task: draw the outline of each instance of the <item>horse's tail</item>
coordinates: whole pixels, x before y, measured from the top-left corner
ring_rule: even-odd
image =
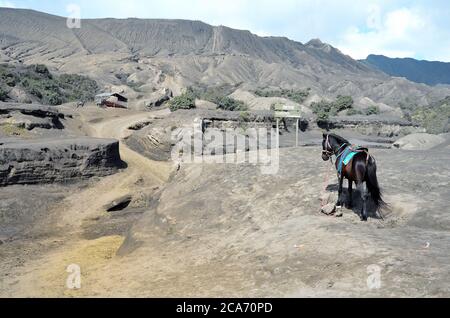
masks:
[[[367,174],[366,181],[367,187],[370,193],[371,197],[377,208],[379,212],[383,210],[387,206],[386,202],[382,199],[382,192],[378,183],[377,176],[376,171],[377,173],[377,168],[375,159],[370,155],[368,162],[366,173]]]

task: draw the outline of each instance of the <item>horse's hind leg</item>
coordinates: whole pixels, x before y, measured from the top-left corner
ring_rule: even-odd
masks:
[[[353,207],[353,188],[352,190],[353,185],[353,181],[349,179],[348,182],[348,195],[347,208],[350,209]]]
[[[367,186],[365,182],[359,182],[357,185],[357,189],[358,189],[361,195],[362,202],[361,215],[361,220],[363,221],[367,221],[368,218],[367,213],[367,201],[368,195]]]

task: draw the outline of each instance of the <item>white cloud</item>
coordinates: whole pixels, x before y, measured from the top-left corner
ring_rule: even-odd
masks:
[[[392,57],[421,57],[426,54],[428,58],[433,58],[450,61],[448,52],[450,48],[450,43],[445,39],[448,39],[448,31],[436,26],[434,22],[433,15],[425,10],[421,10],[414,8],[399,8],[382,14],[380,9],[375,8],[371,8],[365,27],[349,27],[339,38],[337,45],[343,52],[355,58],[362,59],[366,57],[370,54],[380,54]],[[439,49],[432,50],[431,47],[439,47]]]
[[[16,8],[16,7],[14,3],[10,1],[0,1],[0,7],[15,8]]]
[[[381,9],[379,5],[370,5],[368,8],[368,16],[366,22],[367,26],[372,29],[380,29],[381,27]]]
[[[404,40],[422,28],[426,27],[426,23],[422,17],[417,13],[409,9],[403,8],[387,13],[384,27],[381,31],[391,39]]]

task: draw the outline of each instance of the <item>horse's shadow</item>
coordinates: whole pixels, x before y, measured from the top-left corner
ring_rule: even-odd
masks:
[[[361,216],[361,212],[363,203],[360,191],[354,188],[353,187],[352,198],[352,205],[351,209],[356,215]],[[377,207],[369,196],[366,202],[366,206],[368,217],[376,219],[382,219],[377,212]],[[349,197],[349,192],[347,187],[343,187],[342,199],[346,208]],[[331,184],[327,186],[326,191],[333,192],[338,192],[338,184]]]

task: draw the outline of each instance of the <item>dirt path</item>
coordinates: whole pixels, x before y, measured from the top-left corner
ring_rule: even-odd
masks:
[[[173,167],[168,162],[159,162],[153,161],[133,151],[121,142],[120,147],[121,158],[128,165],[125,169],[114,175],[103,178],[68,196],[48,213],[55,222],[52,227],[57,228],[57,232],[61,233],[56,248],[52,248],[41,255],[36,260],[28,261],[5,278],[2,284],[4,288],[0,288],[0,294],[5,296],[46,297],[74,296],[65,286],[66,272],[67,265],[78,264],[82,268],[85,279],[92,277],[87,281],[96,282],[93,273],[101,271],[104,266],[109,263],[123,242],[124,237],[114,235],[106,236],[91,240],[84,238],[83,233],[87,224],[91,224],[102,218],[109,217],[105,211],[104,206],[119,197],[131,194],[134,201],[150,195],[166,183]],[[111,118],[88,124],[83,130],[88,132],[91,136],[101,138],[115,138],[121,141],[132,132],[127,129],[134,124],[167,114],[163,111],[157,112],[133,113]],[[81,122],[88,123],[88,115],[80,111]],[[88,284],[83,293],[91,294]],[[38,244],[48,244],[49,242],[43,241]]]
[[[94,217],[100,213],[104,212],[103,208],[106,204],[119,197],[130,194],[138,196],[150,189],[162,186],[167,180],[170,174],[172,168],[169,163],[153,161],[133,151],[122,142],[120,144],[120,152],[122,160],[126,163],[127,168],[117,174],[103,178],[97,183],[85,190],[78,193],[75,193],[64,200],[63,205],[65,212],[61,220],[64,226],[79,226],[83,220],[89,217]],[[145,121],[156,116],[166,115],[165,112],[143,113],[135,113],[117,118],[111,118],[94,124],[90,124],[88,128],[91,136],[101,138],[114,138],[122,141],[126,137],[132,132],[127,128],[139,122]],[[81,113],[82,117],[86,123],[88,118]]]

